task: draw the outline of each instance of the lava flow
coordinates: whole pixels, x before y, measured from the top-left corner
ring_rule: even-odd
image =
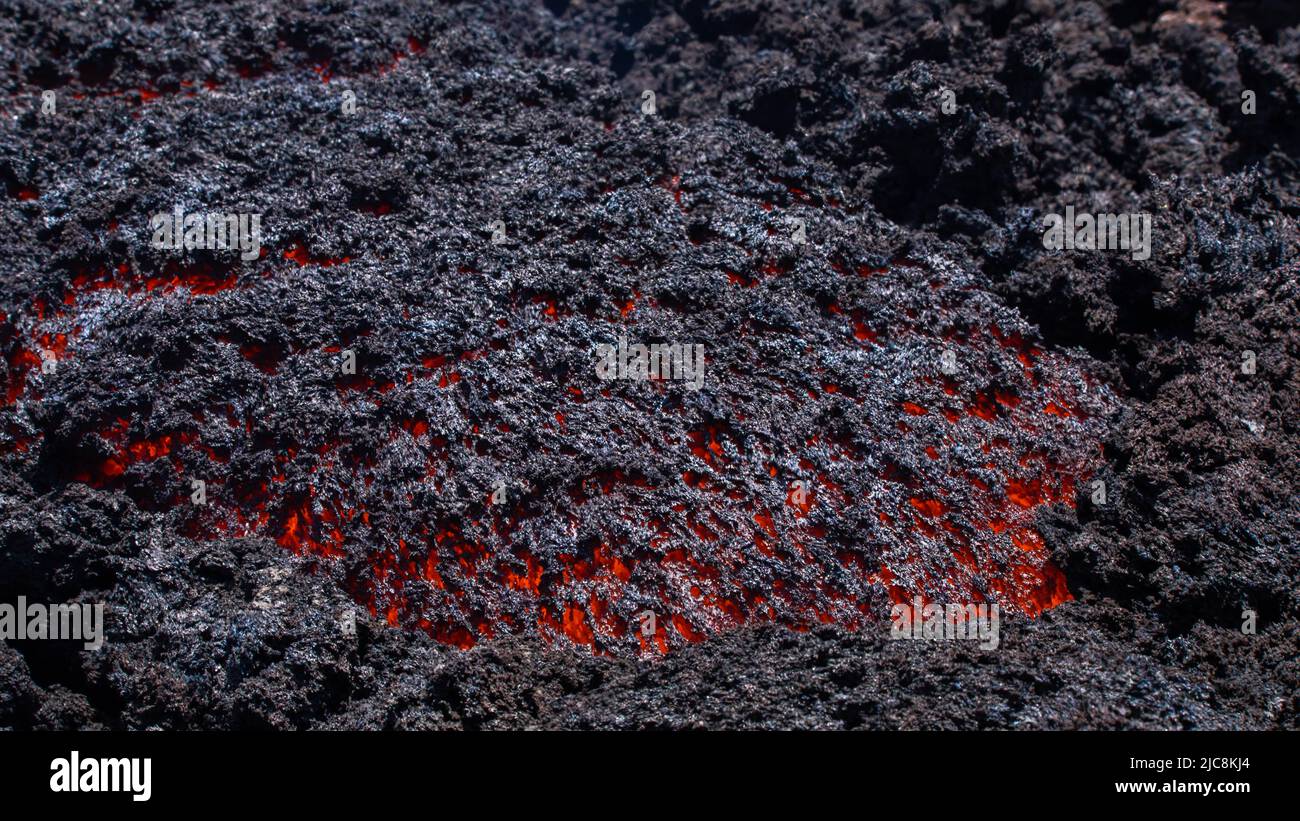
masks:
[[[1075,489],[1101,458],[1091,418],[1108,409],[1108,395],[1070,362],[993,321],[977,322],[961,278],[907,259],[881,269],[831,263],[830,274],[850,284],[845,297],[816,306],[827,333],[818,352],[809,352],[785,329],[744,322],[738,337],[777,339],[806,358],[745,373],[736,357],[746,345],[712,351],[705,405],[678,383],[659,381],[602,383],[582,371],[551,379],[538,410],[506,415],[526,381],[511,353],[525,345],[530,324],[554,322],[594,322],[612,339],[675,309],[640,294],[599,311],[565,303],[563,295],[517,294],[500,307],[496,334],[482,350],[423,350],[362,373],[335,373],[314,401],[352,409],[352,425],[381,434],[362,440],[322,426],[283,428],[233,401],[192,408],[186,424],[163,429],[128,407],[80,437],[78,463],[65,478],[106,491],[124,491],[144,509],[171,511],[179,534],[194,539],[266,537],[334,574],[373,616],[465,649],[502,632],[533,631],[602,653],[660,653],[748,623],[773,621],[800,631],[823,622],[860,630],[878,623],[892,601],[995,602],[1032,616],[1071,598],[1065,579],[1051,561],[1033,516],[1047,505],[1073,505]],[[61,360],[77,355],[75,313],[112,291],[146,301],[177,287],[217,299],[238,280],[208,270],[174,268],[162,277],[77,273],[63,302],[71,313],[40,311],[5,324],[8,415],[37,394],[42,349]],[[340,357],[344,347],[221,334],[215,344],[235,351],[256,381],[303,379],[305,360]],[[942,315],[924,324],[912,308],[881,310],[860,289],[936,292]],[[789,275],[782,265],[760,261],[748,272],[718,271],[720,287],[744,291]],[[316,258],[298,244],[281,255],[295,266],[347,267],[351,258]],[[189,505],[184,481],[201,475],[207,482],[208,504]],[[490,405],[470,402],[463,383],[481,386]],[[352,347],[367,342],[368,328],[341,341]],[[21,457],[32,442],[8,448]]]
[[[895,601],[994,602],[1032,616],[1071,597],[1034,520],[1045,508],[1072,505],[1077,487],[1100,464],[1099,434],[1115,400],[1070,354],[1034,343],[1033,329],[989,294],[984,278],[935,256],[880,255],[875,223],[837,191],[793,173],[716,174],[693,166],[666,171],[661,157],[632,160],[610,149],[631,126],[603,117],[564,124],[564,160],[526,183],[485,172],[450,181],[417,208],[400,175],[355,175],[311,208],[330,212],[308,225],[277,214],[276,245],[249,262],[207,254],[170,257],[142,244],[143,212],[89,227],[0,316],[0,459],[48,487],[124,496],[172,540],[259,540],[330,576],[377,619],[465,649],[502,633],[533,633],[603,654],[656,654],[752,623],[877,629]],[[599,378],[595,351],[623,340],[700,351],[699,380]],[[504,133],[514,128],[506,108],[452,86],[425,101],[428,111],[458,106]],[[368,81],[406,88],[430,52],[413,40]],[[303,94],[293,74],[252,68],[228,82]],[[522,117],[552,116],[541,86],[519,91]],[[702,134],[733,155],[722,165],[775,167],[714,134]],[[141,118],[188,104],[189,94],[150,95]],[[39,180],[14,192],[26,214],[45,209]],[[281,135],[269,116],[248,145],[271,146]],[[335,76],[329,61],[313,61],[315,94]],[[529,205],[559,190],[571,208],[550,211]],[[487,142],[511,153],[529,134]],[[817,241],[788,236],[795,216]],[[353,133],[343,117],[327,126]]]

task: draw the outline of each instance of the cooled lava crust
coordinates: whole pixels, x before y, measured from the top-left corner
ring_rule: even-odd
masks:
[[[1296,141],[1300,16],[1284,4],[1169,2],[498,3],[409,8],[404,4],[12,3],[0,27],[5,76],[0,165],[5,191],[0,347],[0,600],[106,602],[106,647],[15,641],[0,645],[0,725],[19,728],[476,727],[1032,727],[1295,728],[1298,712]],[[1153,256],[1044,251],[1040,216],[1066,206],[1154,214]],[[261,213],[263,255],[152,249],[149,217],[180,205],[188,212]],[[1002,645],[888,640],[891,603],[923,601],[998,603]],[[703,345],[705,382],[598,379],[596,347],[617,342]],[[1258,634],[1242,634],[1242,610],[1257,611]],[[1244,88],[1258,95],[1257,114],[1240,113]],[[40,113],[45,90],[56,92],[57,114]],[[206,482],[206,505],[190,500],[194,479]]]

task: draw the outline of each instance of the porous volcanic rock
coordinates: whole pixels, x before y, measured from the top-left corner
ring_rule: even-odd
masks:
[[[0,601],[104,602],[106,644],[0,642],[0,726],[19,728],[791,728],[1295,728],[1300,721],[1297,460],[1296,122],[1300,17],[1278,4],[1102,1],[604,3],[499,1],[469,5],[110,2],[16,2],[0,25],[4,73],[0,430]],[[1151,256],[1044,250],[1042,216],[1068,206],[1153,215]],[[890,605],[913,599],[999,603],[1001,643],[890,641]],[[174,210],[261,214],[261,256],[152,248],[150,217]],[[599,379],[600,344],[703,345],[704,381]],[[206,505],[192,504],[192,480],[205,481]],[[1258,633],[1242,633],[1243,610],[1257,613]]]

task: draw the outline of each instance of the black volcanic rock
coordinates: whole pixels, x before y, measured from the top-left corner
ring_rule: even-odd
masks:
[[[8,113],[0,130],[5,286],[0,298],[0,600],[103,601],[109,613],[105,648],[29,640],[0,646],[0,726],[166,728],[386,727],[1275,728],[1297,726],[1297,345],[1295,120],[1299,29],[1235,9],[1222,21],[1164,2],[1144,16],[1125,3],[517,3],[413,9],[402,3],[336,3],[311,12],[263,4],[18,4],[0,25]],[[889,641],[889,605],[916,596],[1002,605],[1002,644]],[[1046,252],[1040,218],[1065,207],[1154,215],[1153,254]],[[179,205],[189,212],[260,213],[263,256],[151,248],[149,218]],[[704,345],[705,384],[598,379],[595,351],[625,335],[630,342]],[[207,505],[191,505],[192,479],[206,482]],[[1258,613],[1258,635],[1241,633],[1244,609]],[[1106,482],[1107,503],[1092,504],[1091,481]],[[1244,89],[1257,93],[1258,113],[1242,114]],[[57,113],[41,114],[41,91],[54,91]]]

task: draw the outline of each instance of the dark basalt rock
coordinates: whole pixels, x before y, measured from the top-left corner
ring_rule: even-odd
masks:
[[[1295,246],[1296,21],[1235,5],[1222,20],[1191,2],[907,3],[516,3],[432,7],[344,2],[310,12],[263,4],[19,3],[0,25],[7,115],[0,130],[4,286],[0,307],[0,600],[104,601],[109,615],[105,648],[32,641],[0,644],[0,726],[22,728],[686,728],[1294,728],[1297,723],[1297,301]],[[889,606],[912,598],[1000,603],[1002,644],[889,641]],[[1041,216],[1064,207],[1154,215],[1152,255],[1044,251]],[[263,257],[151,248],[150,216],[180,205],[190,212],[261,213]],[[704,345],[706,382],[599,380],[594,352],[625,335],[630,342]],[[191,478],[206,481],[208,504],[191,505]],[[1242,609],[1258,613],[1259,634],[1242,635]],[[57,114],[41,115],[43,90],[55,92]],[[1106,482],[1107,503],[1092,503],[1091,481]]]

